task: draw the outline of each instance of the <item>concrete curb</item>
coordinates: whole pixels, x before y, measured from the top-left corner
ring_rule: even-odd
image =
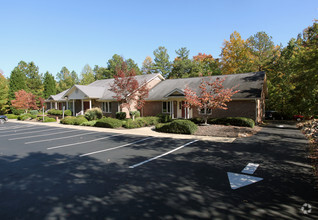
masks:
[[[101,132],[113,133],[124,134],[134,135],[147,136],[151,136],[159,138],[162,137],[162,138],[185,139],[193,139],[205,141],[210,141],[224,143],[231,143],[237,138],[217,137],[205,136],[187,135],[177,134],[163,133],[157,132],[153,130],[152,131],[153,127],[146,127],[131,129],[116,129],[106,128],[92,127],[82,126],[66,125],[55,122],[44,123],[38,122],[23,121],[19,121],[15,119],[9,119],[9,123],[12,122],[24,124],[32,124],[42,126],[57,127],[66,128],[70,128],[79,130],[83,130]]]

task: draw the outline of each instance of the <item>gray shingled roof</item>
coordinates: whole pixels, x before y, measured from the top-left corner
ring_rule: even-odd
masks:
[[[103,87],[104,89],[102,96],[99,98],[102,100],[111,100],[115,99],[112,97],[116,95],[108,89],[110,89],[110,85],[113,84],[114,80],[115,79],[105,79],[103,80],[98,80],[88,85],[88,87],[97,87],[95,86]],[[148,82],[157,76],[162,77],[160,74],[148,74],[144,75],[137,75],[136,78],[139,84],[141,84],[144,82]]]
[[[153,101],[158,100],[162,100],[166,99],[168,94],[175,90],[183,91],[187,86],[198,93],[200,84],[202,79],[214,81],[217,77],[222,78],[226,77],[226,78],[223,84],[225,88],[231,88],[238,85],[236,89],[240,91],[231,98],[235,99],[256,98],[260,98],[263,87],[265,75],[265,72],[252,72],[250,73],[236,74],[230,75],[226,75],[206,77],[187,78],[175,79],[170,79],[163,81],[157,85],[149,91],[149,96],[147,100],[151,100]]]
[[[92,98],[96,98],[102,100],[114,100],[113,96],[115,95],[114,93],[109,90],[110,89],[110,85],[114,83],[114,79],[105,79],[103,80],[98,80],[88,85],[75,85],[71,88],[75,87],[77,88],[84,93],[87,97]],[[162,78],[161,74],[155,74],[137,75],[136,78],[139,84],[141,84],[144,82],[148,82],[158,76]],[[48,100],[61,101],[65,101],[64,97],[69,90],[70,89],[68,89],[56,95],[51,95]]]
[[[68,89],[64,91],[55,95],[51,95],[48,99],[49,100],[57,101],[66,100],[61,98],[65,95],[64,94],[68,91]]]

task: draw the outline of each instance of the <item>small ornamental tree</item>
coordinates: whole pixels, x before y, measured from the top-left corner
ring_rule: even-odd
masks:
[[[134,68],[128,70],[126,62],[124,62],[119,66],[117,66],[113,84],[111,86],[110,90],[116,94],[113,96],[120,104],[120,109],[127,108],[129,112],[131,110],[131,106],[134,102],[136,104],[136,108],[139,110],[144,106],[145,102],[145,98],[148,98],[149,89],[147,86],[146,82],[144,82],[140,85],[135,77],[136,76]]]
[[[235,90],[234,91],[235,87],[229,88],[224,89],[223,83],[225,79],[216,78],[216,81],[205,81],[203,78],[199,87],[199,95],[188,87],[184,90],[186,101],[185,107],[189,107],[196,108],[200,111],[204,109],[204,116],[205,124],[207,124],[208,114],[209,110],[218,109],[222,109],[227,110],[227,105],[226,103],[231,101],[231,97],[240,90]]]
[[[14,107],[17,109],[21,109],[25,110],[26,114],[29,109],[38,109],[36,101],[36,96],[31,93],[27,93],[27,92],[23,90],[19,90],[18,92],[15,92],[15,95],[16,99],[11,101],[13,107]]]

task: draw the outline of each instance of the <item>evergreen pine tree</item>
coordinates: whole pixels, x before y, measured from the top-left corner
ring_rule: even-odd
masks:
[[[46,72],[44,76],[44,83],[43,81],[44,88],[43,95],[46,100],[50,95],[55,95],[56,93],[56,82],[53,75],[48,72]]]

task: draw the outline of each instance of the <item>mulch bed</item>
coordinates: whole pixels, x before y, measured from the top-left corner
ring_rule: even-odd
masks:
[[[251,136],[255,134],[261,130],[261,127],[257,126],[253,128],[245,127],[231,126],[217,125],[201,125],[203,126],[198,126],[198,130],[194,133],[194,135],[207,136],[226,137],[246,137]]]

